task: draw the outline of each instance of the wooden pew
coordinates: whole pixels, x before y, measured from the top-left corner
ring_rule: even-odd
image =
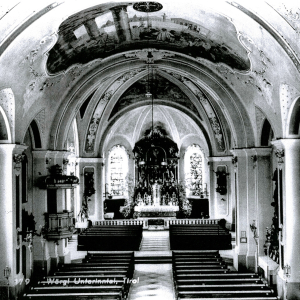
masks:
[[[193,249],[198,250],[214,250],[212,249],[219,250],[232,249],[231,240],[231,235],[228,230],[223,228],[218,225],[204,224],[198,225],[192,224],[194,225],[170,225],[170,245],[172,250],[189,250]]]
[[[114,254],[99,253],[95,254],[91,253],[86,254],[86,258],[99,259],[100,263],[76,263],[59,265],[57,269],[48,276],[44,277],[31,286],[23,298],[26,299],[97,299],[116,299],[121,300],[126,298],[128,294],[130,283],[125,279],[132,278],[134,270],[134,252],[126,253],[119,252]],[[120,263],[115,263],[120,257],[126,260]]]
[[[218,255],[207,252],[193,252],[173,251],[173,274],[177,299],[194,300],[215,299],[226,299],[235,300],[239,299],[264,300],[273,300],[278,299],[272,289],[266,285],[264,281],[255,273],[243,273],[233,272],[226,268],[226,264],[221,262],[222,269],[218,264],[220,261],[215,262]],[[206,255],[207,260],[203,260]]]
[[[120,251],[129,250],[133,251],[139,249],[142,238],[142,225],[127,225],[121,226],[117,225],[115,226],[107,225],[109,226],[103,225],[105,226],[95,226],[88,228],[78,235],[78,243],[77,250],[98,251],[103,251],[101,250],[110,251]]]

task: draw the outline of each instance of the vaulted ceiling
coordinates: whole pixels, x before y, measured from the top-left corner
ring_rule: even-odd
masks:
[[[0,7],[0,105],[4,114],[0,115],[0,137],[5,134],[2,123],[10,127],[12,142],[23,142],[28,126],[34,118],[40,131],[43,149],[64,149],[71,124],[77,120],[81,156],[99,156],[116,136],[125,141],[132,148],[151,122],[152,102],[145,97],[150,79],[153,93],[155,122],[162,123],[169,135],[180,147],[188,140],[198,139],[211,155],[227,155],[232,148],[261,146],[261,135],[266,119],[271,127],[275,138],[286,137],[290,110],[295,100],[299,97],[300,45],[300,10],[295,1],[229,1],[221,0],[184,2],[167,0],[160,1],[163,7],[160,11],[147,13],[135,10],[132,2],[79,1],[67,0],[63,2],[39,1],[8,2]]]

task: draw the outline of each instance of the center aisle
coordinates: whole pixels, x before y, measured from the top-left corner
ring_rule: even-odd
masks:
[[[147,231],[143,230],[143,238],[140,250],[141,251],[135,252],[137,257],[149,257],[152,261],[145,263],[135,264],[135,269],[133,277],[134,281],[131,285],[128,300],[146,300],[150,299],[155,300],[175,300],[175,293],[173,280],[172,267],[172,263],[162,263],[161,258],[163,255],[170,256],[169,235],[169,231],[163,231],[159,230],[155,231]],[[155,264],[155,258],[157,255],[157,261]]]

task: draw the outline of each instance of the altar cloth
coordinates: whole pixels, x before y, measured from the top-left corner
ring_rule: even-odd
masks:
[[[139,212],[174,212],[179,211],[179,206],[172,206],[166,205],[163,205],[159,206],[136,206],[134,207],[134,211]]]
[[[167,205],[155,206],[147,206],[143,205],[145,206],[136,206],[134,207],[134,211],[139,214],[139,217],[176,217],[176,212],[180,211],[179,210],[179,206],[172,205],[172,206]]]

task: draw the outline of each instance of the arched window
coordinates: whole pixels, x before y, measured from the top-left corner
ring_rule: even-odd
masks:
[[[192,145],[187,148],[184,159],[185,169],[185,174],[186,190],[187,196],[200,196],[203,191],[203,169],[204,157],[202,149],[197,145]]]
[[[112,196],[123,196],[125,191],[125,179],[127,175],[128,171],[128,155],[125,148],[124,147],[120,145],[115,145],[111,150],[109,156],[109,173],[108,171],[109,176],[108,181],[109,187],[109,191]]]

